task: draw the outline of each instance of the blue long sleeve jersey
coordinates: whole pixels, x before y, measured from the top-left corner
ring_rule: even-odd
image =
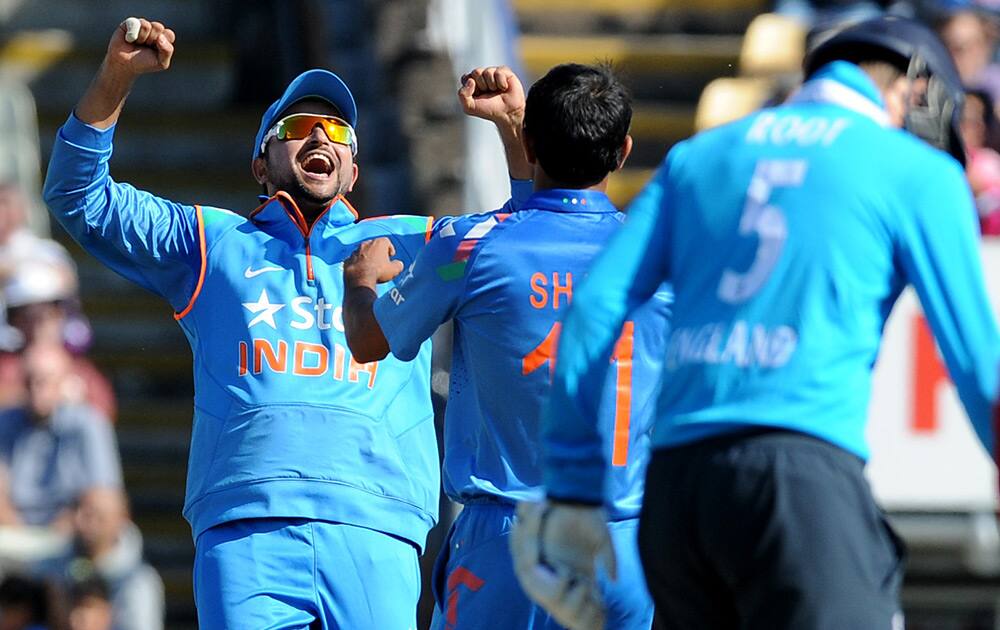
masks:
[[[560,321],[594,258],[621,227],[624,218],[603,193],[577,190],[547,190],[534,193],[516,212],[504,211],[442,220],[410,269],[403,273],[397,289],[379,297],[374,311],[396,358],[411,359],[440,324],[453,319],[453,351],[444,440],[444,486],[448,496],[461,503],[508,503],[541,497],[540,420],[543,402],[548,394],[553,366],[559,362],[554,352],[561,327]],[[639,516],[659,370],[665,348],[670,299],[668,287],[662,287],[616,332],[617,345],[602,358],[613,370],[596,388],[608,394],[599,413],[601,433],[607,437],[607,455],[612,464],[609,517],[615,520]]]
[[[342,262],[364,240],[385,235],[393,241],[398,255],[407,265],[425,243],[432,225],[429,218],[403,215],[360,221],[349,204],[339,198],[309,227],[291,198],[280,192],[244,218],[227,210],[175,203],[111,180],[109,173],[113,130],[98,131],[71,116],[57,134],[43,194],[54,216],[85,249],[119,274],[165,298],[173,307],[194,354],[195,408],[184,512],[196,535],[219,523],[243,518],[282,517],[337,521],[375,529],[409,540],[421,548],[437,516],[439,468],[429,389],[430,343],[422,344],[411,361],[388,359],[368,365],[355,362],[347,349],[342,319]]]
[[[960,396],[983,444],[993,453],[995,433],[991,418],[1000,376],[1000,337],[984,285],[973,200],[958,162],[907,133],[890,127],[877,88],[856,65],[836,61],[819,71],[789,102],[676,144],[650,182],[631,205],[627,225],[617,234],[578,290],[563,329],[551,400],[543,421],[546,487],[552,495],[600,501],[604,458],[595,414],[608,351],[626,315],[669,278],[675,291],[672,331],[666,351],[652,447],[678,446],[754,426],[779,427],[817,436],[865,459],[869,452],[864,437],[872,371],[885,321],[906,284],[914,285]]]

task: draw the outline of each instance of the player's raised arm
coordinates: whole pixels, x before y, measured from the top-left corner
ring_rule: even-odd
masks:
[[[98,73],[77,106],[76,115],[79,120],[98,129],[107,129],[117,122],[125,101],[137,77],[143,74],[165,70],[169,67],[173,55],[175,36],[174,32],[161,23],[140,18],[129,17],[116,28],[110,40],[106,54]]]
[[[915,196],[921,200],[915,205],[912,221],[906,223],[900,238],[900,259],[908,280],[913,284],[961,399],[981,441],[993,457],[997,457],[993,416],[1000,394],[1000,331],[986,291],[979,249],[979,236],[971,193],[958,163],[942,159],[934,177],[913,180],[923,182],[922,188]]]
[[[533,171],[525,156],[522,140],[524,115],[526,100],[524,89],[516,74],[507,66],[477,67],[462,77],[462,85],[458,92],[459,101],[465,114],[492,122],[496,126],[504,147],[510,177],[515,180],[531,180]]]
[[[171,202],[112,180],[109,171],[114,128],[136,77],[169,68],[173,53],[174,33],[161,23],[130,17],[115,29],[99,71],[72,114],[57,133],[42,194],[54,216],[73,237],[102,262],[129,279],[165,297],[177,311],[183,310],[194,290],[201,267],[200,209]]]
[[[451,314],[456,296],[452,294],[461,283],[444,282],[432,275],[412,274],[412,269],[432,270],[444,262],[436,261],[449,246],[432,238],[431,245],[423,248],[409,274],[405,276],[409,291],[404,298],[402,287],[396,287],[383,301],[388,309],[407,313],[405,326],[398,326],[393,339],[396,343],[390,344],[376,316],[376,283],[388,281],[396,274],[383,277],[379,270],[387,267],[393,254],[388,241],[364,243],[344,264],[344,308],[345,335],[353,356],[360,361],[372,361],[384,358],[394,348],[396,357],[411,360],[422,342]],[[506,209],[516,209],[531,194],[533,169],[525,154],[522,138],[526,99],[523,86],[511,69],[504,66],[475,68],[462,77],[462,85],[458,92],[459,102],[467,115],[492,122],[497,128],[505,149],[513,196]],[[448,251],[445,255],[450,259],[455,251]],[[411,312],[411,304],[422,303]],[[435,308],[424,308],[431,302]]]

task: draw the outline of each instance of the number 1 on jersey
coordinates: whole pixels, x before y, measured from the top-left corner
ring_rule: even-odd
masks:
[[[617,341],[610,361],[616,363],[615,418],[613,434],[612,466],[623,466],[627,465],[631,411],[632,373],[632,364],[634,348],[634,322],[626,321]],[[552,326],[541,343],[522,358],[522,375],[528,375],[548,362],[550,379],[555,369],[556,350],[562,323],[556,322]]]
[[[624,325],[611,359],[617,366],[615,418],[613,441],[612,466],[625,466],[627,462],[629,440],[632,382],[632,364],[634,344],[634,323],[628,320]]]

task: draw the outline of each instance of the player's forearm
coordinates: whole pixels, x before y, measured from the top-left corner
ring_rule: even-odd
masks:
[[[387,356],[390,349],[386,338],[374,314],[374,303],[378,297],[373,286],[345,282],[345,290],[343,304],[343,318],[347,343],[353,357],[358,363],[367,363],[380,360]]]
[[[115,70],[105,62],[77,105],[75,113],[79,120],[98,129],[108,129],[117,123],[127,97],[130,92],[135,79],[135,75]]]

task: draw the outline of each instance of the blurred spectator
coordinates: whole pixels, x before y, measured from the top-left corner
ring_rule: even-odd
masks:
[[[78,286],[75,269],[65,261],[27,258],[20,258],[8,271],[3,289],[4,301],[7,307],[8,323],[15,327],[23,338],[23,345],[29,345],[39,341],[65,344],[72,351],[84,351],[89,343],[89,333],[71,325],[71,303],[76,300]],[[86,337],[80,337],[81,331]]]
[[[22,577],[9,576],[0,583],[0,630],[43,630],[47,627],[48,613],[48,596],[43,585]]]
[[[73,584],[69,594],[67,621],[67,630],[114,630],[112,604],[109,594],[108,587],[100,578],[93,576]]]
[[[77,282],[74,268],[61,262],[40,260],[21,260],[9,273],[3,286],[3,296],[6,303],[8,322],[19,334],[25,348],[36,344],[63,345],[72,351],[84,351],[89,344],[90,336],[89,327],[80,314],[77,295]],[[113,420],[117,411],[115,398],[110,383],[89,360],[82,356],[74,355],[71,370],[82,383],[81,398]],[[0,360],[0,390],[16,402],[16,386],[19,362],[15,356]]]
[[[961,122],[961,132],[968,156],[966,168],[969,182],[975,198],[983,233],[993,235],[1000,234],[1000,154],[989,146],[989,137],[996,132],[997,124],[991,99],[985,91],[969,90],[966,94],[966,99]]]
[[[797,20],[807,27],[822,30],[828,29],[840,24],[859,21],[874,17],[884,12],[891,3],[885,0],[776,0],[773,12]]]
[[[88,349],[92,339],[91,329],[80,308],[75,265],[64,248],[54,241],[38,237],[28,229],[26,221],[28,204],[26,196],[16,185],[0,182],[0,282],[2,301],[6,308],[0,331],[0,407],[22,404],[25,396],[19,358],[16,351],[36,341],[47,341],[64,344],[77,356]],[[78,357],[73,368],[85,383],[87,400],[112,420],[117,413],[114,395],[109,382],[87,359]]]
[[[124,494],[119,488],[101,488],[88,489],[80,498],[74,517],[74,536],[72,545],[65,554],[44,563],[39,568],[40,573],[64,587],[97,577],[106,587],[106,598],[109,602],[113,622],[108,626],[79,626],[83,628],[112,627],[116,630],[161,630],[163,626],[164,606],[164,590],[161,578],[151,566],[143,562],[141,533],[130,519]]]
[[[993,62],[997,46],[997,27],[993,20],[978,10],[971,8],[962,8],[949,13],[938,23],[937,30],[953,57],[961,79],[965,85],[987,92],[995,105],[1000,97],[1000,65]]]
[[[72,267],[72,262],[67,252],[58,244],[53,241],[39,238],[27,228],[28,199],[17,185],[6,182],[0,182],[0,280],[7,278],[20,260],[42,260],[55,263],[62,262]],[[16,330],[8,327],[4,318],[0,331],[0,350],[17,350],[24,341]]]
[[[72,261],[65,249],[55,241],[38,237],[27,226],[28,200],[23,191],[15,184],[7,182],[0,182],[0,275],[5,275],[7,270],[14,266],[18,260],[31,259],[55,262],[64,262],[72,266]]]
[[[84,492],[95,487],[121,487],[121,471],[115,439],[109,422],[96,410],[78,402],[83,385],[73,372],[73,358],[63,346],[54,344],[35,344],[24,353],[24,369],[28,398],[26,406],[0,412],[0,463],[7,468],[9,500],[15,510],[13,522],[3,523],[48,526],[67,532],[72,530],[72,508]]]

